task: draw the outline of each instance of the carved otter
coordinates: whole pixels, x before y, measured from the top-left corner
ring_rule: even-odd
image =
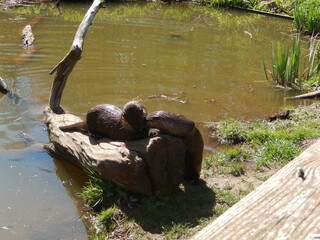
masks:
[[[155,128],[166,134],[182,138],[187,148],[186,152],[185,167],[185,179],[190,180],[197,180],[200,176],[204,143],[200,131],[195,127],[195,123],[192,121],[187,119],[182,115],[174,113],[163,111],[157,111],[147,115],[146,120],[146,124],[151,128]]]
[[[89,110],[86,116],[86,120],[75,124],[60,127],[60,130],[65,131],[86,131],[92,135],[96,135],[108,137],[113,140],[119,140],[128,141],[148,137],[149,127],[145,123],[145,118],[147,114],[144,106],[136,101],[131,101],[124,105],[123,111],[117,107],[113,105],[107,104],[101,104],[94,107]]]

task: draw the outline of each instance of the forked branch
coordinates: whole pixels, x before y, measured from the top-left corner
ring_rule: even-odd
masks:
[[[71,47],[69,51],[66,55],[50,72],[50,74],[56,73],[53,82],[49,99],[49,104],[45,111],[48,112],[52,111],[58,114],[64,113],[64,111],[60,105],[62,94],[67,81],[69,75],[78,61],[81,57],[82,49],[83,51],[84,39],[89,27],[96,14],[101,7],[104,0],[94,0],[94,1],[80,24],[76,33]]]

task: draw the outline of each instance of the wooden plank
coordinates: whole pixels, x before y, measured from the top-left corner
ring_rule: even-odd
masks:
[[[273,176],[251,193],[242,199],[213,222],[191,238],[194,240],[213,239],[293,239],[319,239],[320,235],[320,139],[318,141],[280,170]],[[304,170],[304,179],[297,175],[299,167]]]

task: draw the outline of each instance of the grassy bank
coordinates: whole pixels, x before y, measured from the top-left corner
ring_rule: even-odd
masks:
[[[294,17],[293,27],[297,32],[304,33],[310,35],[317,35],[320,31],[320,2],[317,0],[273,0],[269,1],[253,0],[203,0],[205,4],[209,7],[238,7],[279,14],[285,14]]]
[[[269,1],[253,0],[201,0],[189,2],[192,4],[183,5],[175,2],[149,2],[147,1],[143,3],[125,2],[118,6],[109,5],[106,9],[100,10],[94,21],[117,21],[131,17],[145,17],[159,15],[165,19],[171,19],[180,21],[184,21],[192,19],[202,20],[207,23],[220,17],[221,13],[216,13],[215,9],[218,7],[228,8],[229,7],[238,7],[280,14],[286,14],[294,17],[293,28],[297,31],[311,35],[319,33],[320,29],[320,3],[316,0],[273,0]],[[0,12],[8,12],[20,14],[44,14],[61,15],[64,20],[80,22],[85,13],[85,9],[81,10],[74,9],[63,11],[63,3],[59,11],[53,4],[35,6],[7,8],[6,7],[0,8]],[[238,21],[233,21],[235,25]],[[227,21],[230,23],[230,19]]]
[[[285,114],[274,116],[269,119],[274,121],[261,120],[253,122],[227,120],[208,124],[211,131],[211,137],[213,141],[219,142],[221,146],[218,153],[210,155],[204,157],[202,174],[203,182],[197,184],[185,183],[181,185],[179,191],[175,192],[170,195],[163,195],[157,194],[151,197],[138,196],[124,191],[120,188],[111,183],[102,181],[94,175],[91,180],[80,195],[94,211],[92,211],[91,223],[92,227],[91,234],[91,239],[102,239],[106,237],[140,239],[185,239],[191,236],[212,221],[271,176],[276,170],[290,161],[320,136],[320,104],[315,102],[312,106],[295,108],[291,107],[283,109]]]

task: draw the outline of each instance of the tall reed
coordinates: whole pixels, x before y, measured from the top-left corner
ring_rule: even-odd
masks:
[[[315,37],[312,36],[310,39],[310,45],[309,50],[308,59],[307,63],[304,63],[304,70],[302,71],[302,66],[301,62],[302,58],[300,48],[300,35],[296,35],[296,36],[293,40],[292,47],[284,48],[278,43],[277,49],[272,45],[272,51],[271,55],[272,65],[271,71],[269,71],[266,65],[264,58],[262,58],[264,70],[267,80],[269,80],[268,75],[271,75],[272,80],[276,83],[283,86],[302,90],[301,89],[305,87],[318,87],[320,84],[320,67],[318,47],[320,46],[319,40]]]
[[[288,47],[283,49],[278,41],[278,47],[276,48],[272,44],[272,51],[271,55],[272,65],[272,72],[267,69],[265,62],[263,57],[263,65],[266,77],[269,81],[268,75],[268,71],[273,79],[277,84],[287,87],[301,88],[301,77],[299,77],[300,50],[300,37],[298,34],[293,40],[292,48]]]
[[[310,1],[305,1],[303,2],[297,1],[295,6],[294,13],[294,26],[298,32],[306,33],[310,35],[320,33],[320,5],[319,0],[308,0]]]
[[[304,71],[308,72],[306,77],[308,80],[308,86],[314,86],[318,87],[320,84],[320,76],[319,74],[320,70],[319,51],[318,53],[319,46],[319,42],[316,37],[314,37],[312,36],[310,40],[309,54],[308,58],[309,64],[308,68]]]

